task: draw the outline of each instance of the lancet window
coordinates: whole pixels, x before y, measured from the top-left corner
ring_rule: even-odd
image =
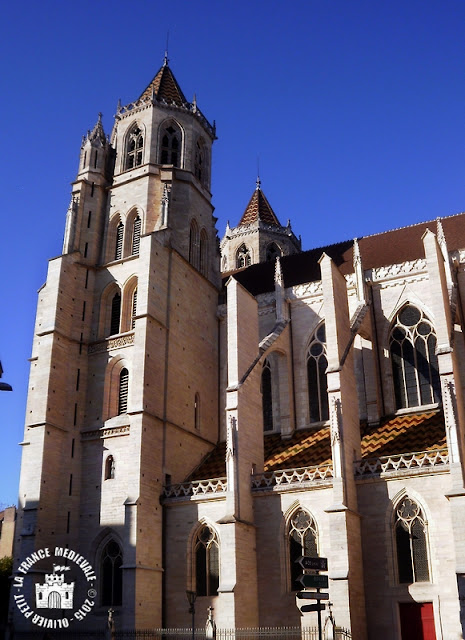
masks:
[[[205,524],[198,532],[195,541],[194,548],[195,566],[196,592],[197,596],[217,595],[219,584],[219,549],[218,540],[215,532]]]
[[[160,156],[160,164],[168,164],[179,168],[181,157],[181,133],[178,127],[177,127],[171,123],[162,131],[161,137]]]
[[[266,261],[274,261],[277,257],[281,257],[282,253],[278,246],[274,243],[270,243],[266,248]]]
[[[123,558],[121,549],[116,541],[110,540],[106,545],[103,550],[101,558],[101,572],[102,606],[118,606],[122,605],[122,570]]]
[[[292,592],[301,589],[303,585],[297,580],[302,573],[302,568],[296,560],[301,556],[311,556],[313,557],[318,555],[317,538],[317,529],[316,524],[312,516],[305,510],[299,508],[290,519],[288,529],[289,558],[290,566],[291,588]]]
[[[427,526],[425,517],[422,510],[416,502],[409,497],[405,497],[396,508],[395,536],[397,556],[398,578],[400,583],[426,582],[430,580],[427,541]]]
[[[410,304],[406,304],[399,312],[394,320],[390,335],[390,349],[396,406],[397,409],[413,407],[440,402],[441,397],[438,364],[436,353],[436,336],[431,322],[421,310]]]
[[[236,268],[240,268],[248,266],[251,264],[251,258],[250,251],[245,244],[242,244],[237,251],[236,256]]]
[[[273,414],[272,391],[272,379],[270,361],[265,360],[262,371],[261,382],[262,400],[263,422],[263,428],[265,432],[273,430]]]
[[[328,365],[326,353],[326,339],[325,326],[323,322],[317,329],[311,339],[307,355],[307,367],[308,387],[310,422],[319,422],[329,420],[329,413],[326,370]]]
[[[112,455],[108,455],[106,459],[105,464],[105,471],[104,476],[105,480],[110,479],[114,479],[115,475],[115,464],[114,459]]]
[[[126,169],[131,169],[141,165],[143,161],[143,156],[144,138],[141,129],[136,125],[131,130],[129,134],[127,144],[126,165]]]
[[[129,373],[127,369],[123,368],[120,373],[119,380],[118,410],[119,415],[127,412],[128,402],[128,393]]]
[[[133,227],[132,248],[132,252],[131,250],[132,255],[139,255],[140,242],[141,226],[141,220],[138,215],[134,220]]]
[[[124,226],[122,222],[117,225],[116,232],[116,237],[115,254],[114,259],[119,261],[122,257],[123,246]]]
[[[121,294],[118,292],[113,296],[111,309],[111,313],[110,336],[119,333],[120,328],[121,306]]]

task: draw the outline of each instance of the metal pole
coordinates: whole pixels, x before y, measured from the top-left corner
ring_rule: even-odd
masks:
[[[192,608],[192,640],[195,640],[195,605],[193,601]]]
[[[319,607],[317,612],[318,618],[318,639],[321,640],[322,640],[322,630],[321,611]],[[318,587],[317,589],[317,593],[320,593],[320,589]],[[320,600],[318,600],[317,603],[320,604]]]

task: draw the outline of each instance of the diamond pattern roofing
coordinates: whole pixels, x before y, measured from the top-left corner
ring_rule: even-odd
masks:
[[[385,420],[377,427],[362,426],[361,446],[362,458],[369,458],[441,449],[446,447],[446,438],[443,412],[429,412],[395,416]],[[265,471],[296,468],[311,466],[320,466],[331,462],[330,428],[326,426],[315,429],[297,430],[290,439],[283,440],[280,434],[264,435],[265,454],[264,465]],[[211,478],[222,477],[226,475],[225,459],[226,443],[219,443],[190,476],[187,481],[202,480]]]

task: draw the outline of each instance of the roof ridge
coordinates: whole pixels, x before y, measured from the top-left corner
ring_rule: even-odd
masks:
[[[438,218],[422,221],[408,225],[397,227],[383,231],[367,235],[357,237],[358,240],[375,237],[396,231],[404,230],[432,222],[435,223],[437,219],[445,220],[459,216],[465,214],[465,211],[457,212],[457,213],[446,216],[438,216]]]

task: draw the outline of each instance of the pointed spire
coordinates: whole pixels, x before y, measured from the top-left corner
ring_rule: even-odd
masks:
[[[168,64],[168,58],[166,50],[163,64],[153,79],[142,93],[139,99],[149,99],[163,101],[169,104],[173,103],[179,106],[184,106],[187,101]]]
[[[103,113],[99,112],[97,122],[91,132],[88,132],[87,138],[92,142],[99,140],[103,146],[105,145],[107,140],[106,136],[104,132],[102,121],[102,117]]]
[[[267,224],[278,226],[281,226],[274,212],[264,194],[261,188],[261,182],[258,176],[256,183],[256,188],[245,210],[239,223],[239,226],[252,224],[261,221]]]

